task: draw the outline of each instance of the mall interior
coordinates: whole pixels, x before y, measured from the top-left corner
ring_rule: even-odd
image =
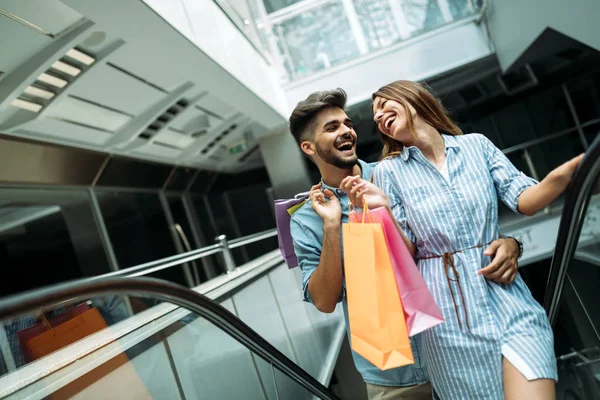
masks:
[[[427,84],[465,132],[485,134],[519,170],[538,180],[568,159],[587,153],[565,194],[532,218],[518,215],[500,204],[500,232],[524,243],[518,271],[548,315],[554,334],[559,377],[557,399],[600,399],[600,230],[600,2],[593,0],[309,0],[0,0],[0,269],[0,399],[82,398],[167,399],[367,399],[366,388],[352,361],[342,308],[325,315],[303,300],[301,270],[287,267],[278,247],[274,202],[306,191],[321,180],[317,167],[302,155],[288,128],[288,118],[295,105],[314,91],[343,88],[348,95],[347,111],[358,135],[357,155],[364,161],[377,162],[383,148],[373,117],[371,94],[381,86],[401,78]]]

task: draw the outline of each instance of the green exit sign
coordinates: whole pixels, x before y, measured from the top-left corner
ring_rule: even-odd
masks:
[[[242,153],[247,150],[247,146],[245,142],[241,142],[231,146],[230,145],[228,149],[230,153],[230,154],[235,155],[241,153]]]

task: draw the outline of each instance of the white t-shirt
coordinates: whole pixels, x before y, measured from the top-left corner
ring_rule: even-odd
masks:
[[[447,165],[447,156],[444,163],[444,164],[440,172],[445,179],[449,182],[449,175]]]

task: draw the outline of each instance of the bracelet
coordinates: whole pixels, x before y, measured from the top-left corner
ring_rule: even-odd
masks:
[[[519,260],[522,256],[523,252],[523,244],[521,241],[514,237],[500,234],[499,237],[499,238],[504,239],[512,239],[516,241],[519,247],[519,251],[518,258]]]

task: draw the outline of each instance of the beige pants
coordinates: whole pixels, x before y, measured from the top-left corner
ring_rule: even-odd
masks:
[[[432,400],[432,388],[430,383],[406,387],[397,387],[383,386],[366,383],[368,396],[369,400]]]

